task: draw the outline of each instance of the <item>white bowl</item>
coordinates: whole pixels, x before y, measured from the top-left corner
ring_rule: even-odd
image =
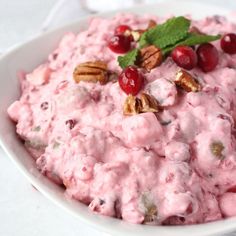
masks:
[[[16,74],[19,70],[23,69],[30,72],[36,66],[44,61],[49,53],[55,48],[59,40],[65,32],[72,31],[77,32],[82,28],[86,27],[87,23],[86,18],[79,21],[50,32],[44,34],[14,49],[5,55],[0,60],[0,75],[1,79],[0,92],[0,142],[3,148],[19,169],[36,188],[55,203],[69,212],[85,223],[111,235],[148,236],[165,235],[186,236],[190,234],[193,236],[202,235],[200,236],[217,234],[221,235],[224,233],[236,230],[236,219],[234,218],[200,225],[182,226],[158,226],[136,225],[130,224],[123,221],[112,218],[96,215],[89,211],[86,206],[74,200],[65,198],[62,189],[55,184],[49,181],[46,177],[42,176],[36,168],[34,160],[28,154],[15,132],[15,125],[9,119],[6,112],[8,106],[15,100],[19,98],[20,94],[19,86]],[[150,6],[143,6],[125,10],[139,14],[148,13],[162,15],[177,14],[175,15],[191,14],[196,18],[200,18],[208,15],[219,14],[224,15],[228,14],[228,10],[205,4],[199,4],[194,2],[181,0],[183,1],[164,1],[164,3],[157,4]],[[115,14],[116,12],[100,14],[105,17],[109,17]]]

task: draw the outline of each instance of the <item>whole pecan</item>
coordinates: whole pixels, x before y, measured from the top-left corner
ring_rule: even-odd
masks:
[[[80,81],[93,82],[101,82],[99,83],[104,84],[108,81],[107,70],[107,65],[105,62],[101,61],[95,61],[91,62],[87,62],[79,64],[74,70],[73,75],[73,77],[76,83],[79,83]]]
[[[197,80],[189,73],[186,71],[182,69],[181,69],[177,72],[176,76],[175,81],[174,81],[176,85],[177,85],[183,89],[187,92],[197,92],[201,90],[201,86]]]
[[[162,63],[162,54],[161,49],[153,45],[149,45],[151,46],[147,46],[141,49],[140,52],[138,60],[138,65],[143,68],[147,70],[149,72],[154,68],[158,66]]]

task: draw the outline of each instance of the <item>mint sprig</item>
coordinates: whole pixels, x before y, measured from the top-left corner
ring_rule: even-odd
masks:
[[[192,46],[201,44],[206,43],[207,43],[220,39],[221,36],[219,35],[208,35],[192,34],[188,34],[187,38],[179,42],[174,45],[169,46],[163,49],[162,51],[164,55],[168,54],[169,53],[177,46],[183,45],[188,46]]]
[[[190,20],[187,19],[182,16],[178,16],[180,17],[174,17],[168,20],[164,23],[156,26],[157,27],[152,28],[144,33],[141,37],[140,42],[140,47],[151,44],[156,46],[162,49],[170,45],[174,45],[177,42],[183,39],[187,36],[190,25]]]
[[[206,43],[220,39],[221,35],[206,35],[193,33],[189,33],[189,30],[191,22],[186,18],[182,16],[174,17],[168,20],[164,23],[156,26],[148,30],[141,35],[139,42],[139,48],[134,49],[123,56],[118,56],[118,62],[122,69],[130,65],[134,65],[137,60],[140,48],[150,45],[154,45],[162,50],[163,55],[166,55],[172,51],[175,47],[180,45],[191,46],[197,45],[201,44]]]
[[[123,69],[128,66],[130,65],[134,65],[138,55],[139,50],[140,49],[136,48],[134,49],[126,54],[127,55],[121,56],[119,56],[118,59],[119,64],[122,69]]]

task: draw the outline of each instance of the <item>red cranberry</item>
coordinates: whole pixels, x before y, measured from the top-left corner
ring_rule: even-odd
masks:
[[[171,57],[172,55],[172,58],[177,65],[185,69],[190,70],[194,68],[197,64],[197,57],[196,53],[191,47],[187,46],[177,46],[172,52]]]
[[[48,102],[43,102],[40,107],[41,107],[42,110],[47,110],[49,106]]]
[[[115,31],[115,35],[123,35],[130,38],[130,41],[134,41],[134,39],[131,33],[132,29],[127,25],[120,25],[116,27]]]
[[[124,34],[128,31],[131,31],[131,28],[127,25],[120,25],[116,27],[115,32],[116,35],[126,35]]]
[[[76,121],[72,119],[70,119],[65,122],[66,126],[70,129],[73,129],[75,127],[76,123]]]
[[[109,40],[108,45],[108,46],[113,52],[118,53],[122,53],[120,54],[128,52],[131,48],[131,38],[123,35],[115,35]]]
[[[233,186],[226,191],[229,192],[236,193],[236,186]]]
[[[229,54],[235,54],[236,52],[236,34],[232,33],[228,33],[230,34],[225,34],[221,40],[221,47],[223,51]]]
[[[127,66],[129,67],[125,68],[119,76],[118,80],[121,88],[126,94],[131,94],[135,96],[137,94],[138,94],[141,89],[143,85],[143,76],[139,73],[138,69],[134,66]]]
[[[198,60],[198,66],[205,72],[209,72],[215,69],[219,61],[219,57],[218,52],[216,48],[216,47],[209,43],[205,43],[205,44],[200,45],[197,50]]]

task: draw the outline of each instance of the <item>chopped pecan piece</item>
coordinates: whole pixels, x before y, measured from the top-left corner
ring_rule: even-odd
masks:
[[[148,24],[147,30],[148,29],[155,27],[157,25],[156,21],[152,20],[150,20]]]
[[[126,115],[132,115],[139,114],[141,111],[142,106],[141,104],[141,100],[137,98],[132,95],[130,95],[126,98],[123,109],[123,114]]]
[[[214,156],[220,159],[224,158],[223,157],[223,154],[222,153],[224,149],[224,147],[223,143],[219,141],[214,141],[216,142],[211,143],[210,148],[211,151]]]
[[[112,82],[113,83],[117,82],[118,78],[118,74],[115,72],[108,71],[108,76],[107,74],[108,80],[108,82]]]
[[[92,62],[86,62],[78,65],[75,69],[73,73],[73,77],[76,83],[79,83],[80,81],[93,82],[101,82],[99,83],[104,84],[106,83],[108,79],[107,72],[107,64],[101,61],[96,61]]]
[[[141,49],[140,52],[138,62],[139,66],[145,69],[149,72],[154,68],[162,63],[162,54],[161,49],[153,45],[149,45],[151,46],[147,46]]]
[[[152,196],[151,198],[150,193],[146,192],[144,193],[143,193],[140,199],[140,203],[139,206],[141,211],[145,213],[144,223],[149,223],[153,222],[157,220],[158,211],[157,207],[153,201]]]
[[[142,93],[140,98],[141,100],[142,107],[141,112],[158,112],[159,110],[159,105],[157,101],[154,96],[146,94],[147,93]]]
[[[157,112],[160,110],[159,107],[157,100],[151,95],[150,95],[143,93],[142,94],[140,99],[130,95],[126,98],[125,103],[123,109],[123,114],[126,115],[133,115],[141,113],[150,112]]]
[[[133,40],[137,42],[140,38],[141,36],[145,31],[146,30],[138,30],[134,31],[131,31],[131,34],[133,38]]]
[[[138,41],[143,33],[148,30],[156,26],[157,24],[154,20],[150,20],[146,29],[140,29],[131,31],[130,33],[133,37],[134,41]]]
[[[199,83],[191,74],[186,71],[182,69],[181,69],[177,72],[175,80],[175,84],[182,88],[187,92],[196,92],[200,91],[201,87]]]
[[[154,204],[149,206],[148,205],[146,212],[144,220],[144,223],[147,223],[155,221],[157,217],[158,211],[157,212],[157,208]]]

